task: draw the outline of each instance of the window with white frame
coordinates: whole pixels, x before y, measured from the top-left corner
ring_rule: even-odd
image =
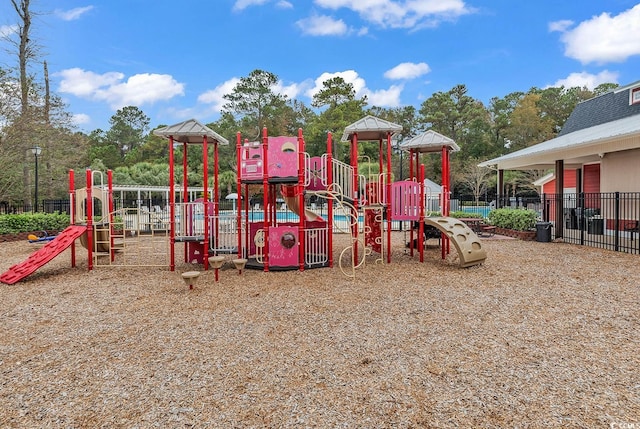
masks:
[[[635,87],[637,88],[632,88],[630,91],[630,105],[636,104],[640,104],[640,87]]]

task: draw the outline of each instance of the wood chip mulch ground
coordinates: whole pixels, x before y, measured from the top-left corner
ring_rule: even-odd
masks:
[[[358,270],[355,281],[344,276],[338,268],[266,273],[247,269],[240,277],[230,263],[224,265],[217,284],[212,271],[202,273],[193,291],[187,288],[179,274],[195,267],[181,263],[175,272],[160,268],[101,268],[88,272],[85,249],[78,250],[78,267],[70,268],[68,251],[23,281],[11,286],[0,284],[0,428],[542,428],[640,427],[640,256],[566,244],[482,239],[489,256],[483,265],[460,269],[453,255],[442,261],[438,247],[429,248],[424,264],[406,254],[400,233],[395,240],[391,265],[370,263]],[[0,243],[0,274],[35,250],[27,242]],[[345,243],[337,239],[336,255]]]

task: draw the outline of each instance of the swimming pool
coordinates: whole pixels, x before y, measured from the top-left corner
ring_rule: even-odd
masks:
[[[299,222],[299,216],[289,211],[280,211],[276,213],[276,220],[280,222]],[[264,220],[264,212],[255,211],[254,212],[250,212],[248,218],[250,222],[259,222]],[[352,217],[342,214],[335,214],[334,212],[333,217],[334,222],[346,222]],[[325,219],[327,217],[326,213],[315,213]],[[363,216],[361,214],[358,221],[363,222]]]
[[[491,211],[491,207],[487,206],[463,206],[462,208],[461,206],[461,211],[469,213],[480,214],[483,218],[487,218],[490,211]]]

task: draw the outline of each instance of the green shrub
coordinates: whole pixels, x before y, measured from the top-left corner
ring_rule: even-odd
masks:
[[[480,213],[463,211],[452,211],[454,212],[450,212],[449,216],[455,218],[479,218],[479,219],[483,217]]]
[[[491,224],[498,227],[503,228],[524,231],[533,229],[535,226],[537,218],[537,212],[533,210],[523,209],[515,209],[503,208],[490,211],[488,215],[488,219]]]
[[[0,215],[0,234],[14,234],[23,232],[27,232],[47,230],[49,231],[53,230],[57,231],[62,230],[71,224],[69,215],[56,213],[49,214],[47,213],[35,213],[33,214],[16,214]]]

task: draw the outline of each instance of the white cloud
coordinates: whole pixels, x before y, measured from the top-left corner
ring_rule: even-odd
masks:
[[[343,35],[349,32],[348,26],[341,20],[337,20],[325,15],[319,16],[316,15],[297,21],[296,25],[301,29],[304,34],[315,36],[322,36]]]
[[[315,4],[320,7],[335,10],[342,8],[349,9],[359,14],[362,19],[384,28],[409,28],[429,26],[435,26],[444,20],[451,20],[473,12],[462,0],[408,0],[404,1],[384,0],[314,0]]]
[[[68,10],[69,11],[56,10],[54,14],[64,21],[70,21],[78,19],[84,14],[94,8],[94,6],[86,6],[84,7],[80,7]]]
[[[235,87],[240,81],[238,77],[233,77],[211,90],[206,91],[198,96],[198,102],[211,105],[209,111],[217,113],[221,112],[224,105],[227,101],[223,95],[232,93]],[[294,99],[310,85],[307,82],[285,85],[282,81],[278,81],[271,89],[274,93],[285,95],[291,99]]]
[[[423,62],[419,63],[414,63],[406,62],[400,64],[389,70],[384,73],[384,76],[389,79],[396,80],[414,79],[430,72],[430,68],[427,64]]]
[[[74,114],[72,118],[72,122],[76,125],[80,125],[87,124],[91,122],[91,119],[89,115],[80,113],[82,114]]]
[[[62,77],[59,88],[59,92],[73,94],[78,97],[107,102],[113,110],[129,105],[140,106],[146,104],[152,104],[158,101],[170,99],[178,95],[184,95],[184,84],[177,82],[171,75],[153,74],[148,73],[133,75],[123,82],[124,74],[117,72],[109,72],[102,75],[76,68],[64,70],[56,74]]]
[[[604,13],[581,23],[572,30],[564,32],[561,38],[565,45],[565,56],[576,59],[584,64],[589,63],[622,62],[631,56],[640,54],[640,12],[640,3],[634,7],[613,17],[608,13]]]
[[[233,10],[236,11],[241,11],[248,7],[253,6],[257,6],[262,5],[268,2],[270,0],[238,0],[234,3]]]
[[[232,93],[235,86],[240,82],[239,78],[234,77],[226,81],[219,85],[215,88],[207,91],[203,93],[198,96],[198,102],[208,104],[212,104],[212,110],[219,112],[221,111],[223,106],[227,101],[222,97],[226,94]]]
[[[164,74],[153,74],[145,73],[131,76],[127,81],[97,91],[98,97],[107,100],[111,106],[120,108],[124,106],[131,105],[139,106],[146,104],[151,104],[157,101],[170,99],[175,96],[184,94],[184,84],[178,83],[172,76]]]
[[[569,27],[571,27],[574,23],[573,21],[569,20],[560,20],[558,21],[550,22],[548,26],[549,32],[563,32],[567,31]]]
[[[83,98],[92,98],[96,91],[100,88],[106,86],[108,87],[117,83],[124,78],[124,74],[117,72],[110,72],[103,74],[97,74],[93,72],[83,70],[79,68],[74,68],[61,71],[57,75],[62,76],[59,89],[60,92],[67,93]]]
[[[323,89],[323,83],[326,81],[336,77],[341,77],[347,83],[352,84],[356,97],[359,98],[366,96],[370,105],[374,105],[382,107],[396,107],[400,105],[400,95],[403,89],[403,85],[393,85],[388,89],[384,90],[372,90],[366,87],[366,81],[353,70],[346,70],[346,71],[331,73],[325,72],[315,79],[313,86],[304,93],[310,98]]]
[[[194,107],[184,108],[177,108],[174,106],[166,106],[165,108],[161,109],[158,113],[156,118],[161,122],[165,120],[168,122],[180,121],[192,118],[205,118],[212,113],[209,108],[204,110]]]
[[[271,88],[275,93],[287,96],[290,99],[295,99],[305,86],[305,83],[301,84],[293,83],[286,86],[282,81],[278,81],[276,85]]]
[[[352,70],[347,70],[347,71],[331,73],[325,72],[323,73],[314,81],[315,85],[306,91],[305,95],[311,98],[324,88],[323,83],[326,81],[336,77],[340,77],[347,83],[351,83],[356,94],[356,96],[363,95],[362,92],[366,87],[365,80],[360,77],[356,71]]]
[[[236,0],[234,4],[232,9],[237,12],[243,11],[245,9],[251,6],[260,6],[268,3],[274,0]],[[294,9],[294,4],[287,0],[276,0],[275,3],[275,7],[281,9]]]
[[[392,85],[389,89],[385,90],[381,90],[373,91],[366,89],[362,92],[367,96],[369,105],[373,106],[393,108],[391,107],[398,107],[401,105],[400,96],[404,88],[403,85]]]
[[[599,85],[605,83],[617,83],[618,79],[618,73],[605,70],[595,75],[586,72],[572,73],[564,79],[560,79],[551,86],[556,87],[564,86],[566,88],[581,87],[579,88],[585,87],[592,90]]]
[[[0,38],[3,38],[8,37],[17,32],[19,28],[18,25],[2,25],[4,26],[0,26]]]
[[[276,5],[278,8],[285,9],[291,9],[294,7],[292,3],[288,1],[282,0],[280,1],[278,1]]]

